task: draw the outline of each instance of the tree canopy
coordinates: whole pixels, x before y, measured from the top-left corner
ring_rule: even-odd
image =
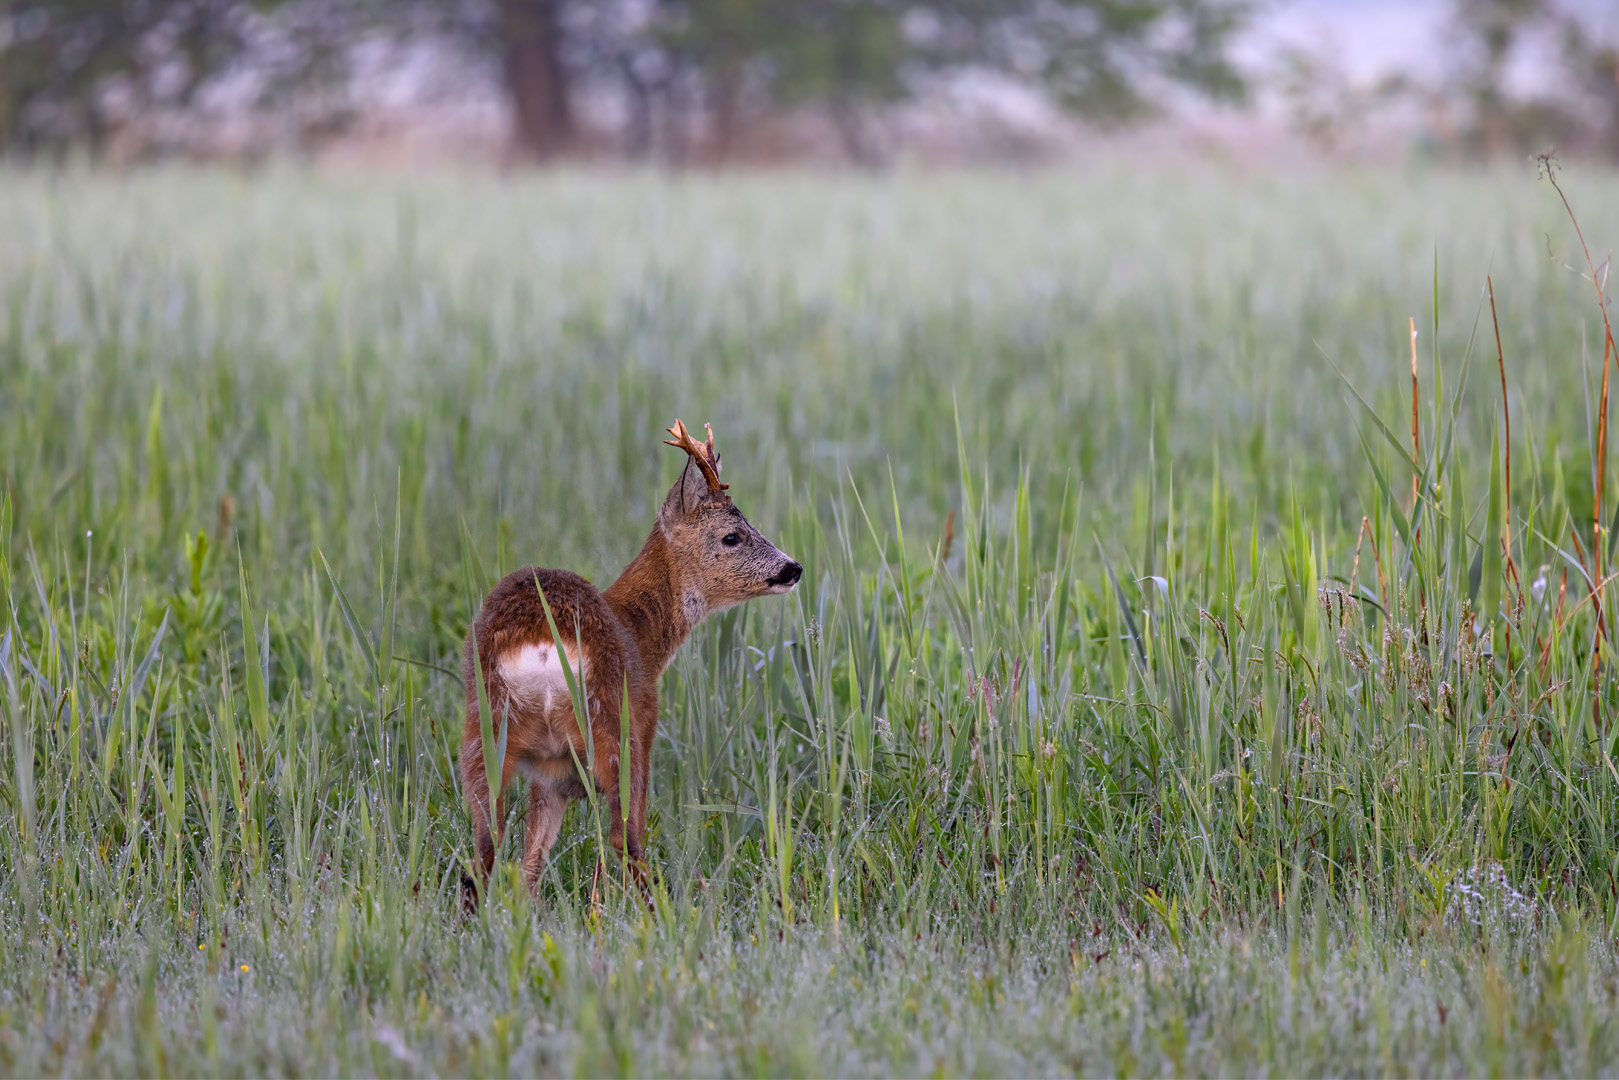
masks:
[[[634,156],[686,157],[700,140],[711,157],[730,155],[748,119],[787,109],[823,109],[851,155],[866,161],[881,152],[868,127],[873,110],[922,95],[960,72],[990,73],[1041,89],[1061,108],[1105,122],[1129,121],[1151,112],[1172,89],[1237,101],[1246,89],[1227,49],[1249,12],[1246,0],[740,0],[14,0],[0,10],[0,145],[16,150],[78,144],[96,150],[133,131],[155,138],[154,117],[193,118],[206,108],[272,109],[300,135],[332,129],[344,120],[355,55],[364,43],[437,44],[489,75],[509,101],[515,146],[539,160],[570,152],[579,140],[578,101],[590,93],[622,102],[624,150]]]

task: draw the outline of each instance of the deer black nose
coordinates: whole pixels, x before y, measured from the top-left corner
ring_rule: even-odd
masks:
[[[768,584],[774,586],[791,586],[797,583],[802,576],[802,566],[794,561],[788,561],[775,576],[768,580]]]

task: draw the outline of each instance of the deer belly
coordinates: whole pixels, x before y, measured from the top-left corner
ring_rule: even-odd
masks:
[[[517,771],[530,781],[552,790],[565,799],[577,799],[586,797],[586,788],[572,755],[562,758],[548,758],[522,757],[517,760]]]

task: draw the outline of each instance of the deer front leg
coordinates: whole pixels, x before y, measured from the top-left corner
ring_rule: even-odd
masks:
[[[652,905],[653,899],[646,873],[645,852],[650,755],[650,747],[643,748],[637,739],[632,745],[630,777],[631,787],[626,835],[626,845],[630,855],[632,874],[648,905]]]
[[[631,751],[629,818],[627,824],[627,843],[633,858],[639,861],[645,859],[645,850],[648,804],[651,743],[651,738],[632,738]]]
[[[615,745],[611,753],[599,756],[596,785],[609,805],[611,817],[609,840],[614,850],[638,862],[642,857],[642,832],[633,828],[635,818],[636,762],[637,756],[632,746],[630,762],[622,762],[619,748]],[[632,826],[627,830],[624,814],[622,780],[628,780],[630,785],[631,815]]]
[[[615,744],[611,753],[604,754],[598,749],[596,785],[610,805],[610,826],[609,843],[622,859],[627,856],[629,872],[644,896],[650,897],[644,869],[645,797],[645,760],[632,736],[630,744],[630,759],[628,763],[621,761],[620,748]],[[628,780],[629,786],[630,814],[626,823],[623,804],[624,790],[620,780]]]
[[[626,722],[631,725],[630,749],[631,757],[629,776],[631,787],[629,799],[626,844],[633,860],[632,867],[638,885],[649,907],[654,903],[646,874],[645,860],[651,752],[655,739],[658,714],[658,697],[654,689],[631,706]]]
[[[620,725],[624,720],[618,702],[610,698],[602,699],[592,696],[588,703],[593,719],[590,733],[593,741],[594,758],[592,779],[597,790],[608,803],[611,814],[611,828],[610,839],[614,849],[621,852],[624,848],[624,831],[620,800],[620,781],[623,770],[621,763]]]

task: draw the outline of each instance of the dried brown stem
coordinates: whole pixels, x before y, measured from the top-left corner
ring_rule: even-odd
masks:
[[[1569,202],[1556,178],[1557,160],[1552,153],[1537,156],[1542,173],[1556,191],[1575,230],[1587,263],[1604,326],[1604,348],[1596,467],[1593,482],[1594,492],[1592,548],[1593,581],[1603,581],[1603,551],[1602,500],[1604,483],[1609,405],[1610,358],[1614,355],[1614,338],[1603,289],[1603,281],[1596,268],[1581,228]],[[1594,592],[1593,603],[1599,640],[1605,638],[1604,616],[1599,593]],[[1600,648],[1593,648],[1593,667],[1600,665]]]
[[[1502,345],[1493,288],[1493,279],[1487,274],[1487,285],[1498,357],[1498,365],[1502,394],[1503,418],[1504,484],[1505,520],[1510,523],[1511,517],[1511,442],[1510,413],[1504,365],[1504,350]],[[1505,627],[1505,637],[1507,662],[1509,671],[1511,660],[1511,623],[1509,619]],[[1510,532],[1508,537],[1503,537],[1501,541],[1507,565],[1511,569]],[[1497,523],[1491,522],[1487,528],[1494,529]]]
[[[1372,533],[1368,516],[1363,515],[1362,523],[1359,531],[1350,581],[1350,590],[1353,595],[1357,583],[1362,544],[1370,538],[1373,558],[1378,580],[1378,596],[1380,603],[1384,598],[1384,588],[1383,575],[1375,537]]]
[[[1412,457],[1414,468],[1412,480],[1413,497],[1412,506],[1414,513],[1419,496],[1417,466],[1420,461],[1418,364],[1417,357],[1417,333],[1413,317],[1410,317],[1410,326],[1412,391],[1412,420],[1411,425],[1413,449]]]
[[[1504,434],[1503,445],[1505,460],[1504,479],[1507,508],[1507,518],[1510,522],[1511,468],[1511,458],[1510,454],[1511,442],[1510,415],[1507,386],[1504,367],[1504,351],[1502,345],[1493,290],[1493,281],[1487,275],[1487,284],[1494,331],[1498,354],[1498,364],[1502,393]]]

